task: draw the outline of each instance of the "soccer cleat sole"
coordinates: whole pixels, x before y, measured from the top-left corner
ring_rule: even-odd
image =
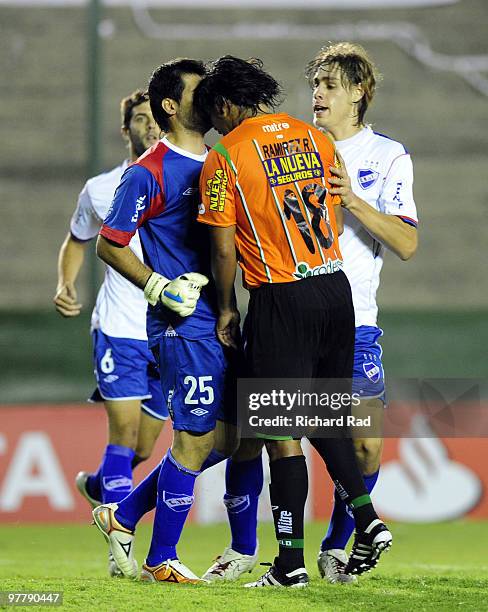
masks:
[[[124,575],[118,567],[113,558],[113,556],[111,552],[109,552],[108,571],[110,577],[113,578],[122,578],[126,577]]]

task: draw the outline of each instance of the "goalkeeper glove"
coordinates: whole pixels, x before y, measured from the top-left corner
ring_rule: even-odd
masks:
[[[195,311],[201,290],[209,281],[207,277],[199,273],[192,272],[181,275],[171,281],[157,273],[153,272],[149,278],[144,289],[144,296],[149,303],[154,306],[160,301],[167,308],[182,317],[186,317],[190,315]]]

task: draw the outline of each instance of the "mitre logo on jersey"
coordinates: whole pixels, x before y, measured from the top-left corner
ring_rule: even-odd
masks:
[[[367,362],[363,364],[363,370],[366,375],[371,382],[376,383],[380,380],[381,371],[379,366],[372,362]]]
[[[373,170],[369,168],[367,169],[359,169],[357,176],[358,182],[362,189],[367,189],[375,184],[379,176],[379,172]]]
[[[180,493],[174,493],[167,491],[163,491],[163,500],[167,507],[176,512],[180,512],[187,511],[189,507],[193,504],[194,496],[191,496]]]
[[[269,182],[272,187],[283,185],[306,179],[320,178],[324,176],[324,170],[319,153],[314,150],[309,152],[298,152],[288,155],[261,160],[263,165]]]
[[[267,124],[261,127],[263,131],[268,133],[275,132],[287,129],[289,129],[290,125],[286,122],[282,122],[284,123],[277,123]]]

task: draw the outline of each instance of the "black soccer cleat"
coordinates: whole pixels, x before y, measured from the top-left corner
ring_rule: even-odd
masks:
[[[364,532],[356,532],[353,546],[350,554],[349,559],[344,571],[345,575],[359,575],[363,573],[368,572],[375,568],[382,552],[388,550],[392,544],[392,535],[384,523],[379,519],[374,519]]]
[[[248,588],[263,587],[277,587],[300,588],[308,587],[309,579],[306,569],[303,567],[293,570],[287,573],[281,572],[275,565],[271,565],[270,569],[256,581],[245,584],[244,586]],[[261,564],[265,566],[270,564]]]

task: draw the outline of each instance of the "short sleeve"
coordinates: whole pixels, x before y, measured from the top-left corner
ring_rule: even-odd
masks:
[[[403,154],[394,159],[386,176],[379,200],[379,209],[382,213],[398,216],[405,222],[417,228],[418,221],[416,207],[413,195],[413,167],[410,155]]]
[[[200,188],[201,202],[199,209],[198,222],[215,226],[228,227],[236,224],[236,209],[235,202],[236,176],[226,149],[218,143],[219,150],[212,149],[206,159],[200,177]]]
[[[71,234],[75,240],[86,241],[93,239],[99,232],[102,221],[95,212],[90,196],[87,183],[79,194],[77,205],[70,222],[70,228]]]
[[[151,210],[161,201],[161,189],[151,172],[142,166],[136,164],[127,168],[115,193],[113,201],[101,228],[100,235],[122,246],[127,246],[137,230],[151,214]]]

